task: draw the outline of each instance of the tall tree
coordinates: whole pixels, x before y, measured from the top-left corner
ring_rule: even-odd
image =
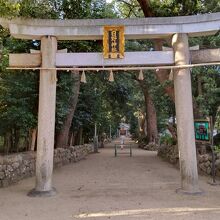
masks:
[[[158,141],[158,135],[157,120],[157,116],[156,109],[154,105],[153,100],[150,94],[149,95],[149,91],[147,83],[142,81],[139,81],[139,83],[143,92],[145,100],[146,115],[147,131],[147,142],[150,143],[157,143]]]
[[[72,80],[72,91],[70,95],[67,113],[63,120],[61,127],[58,132],[56,136],[55,146],[58,148],[66,147],[68,146],[69,134],[72,123],[73,118],[78,100],[79,93],[80,87],[80,76],[79,72],[72,72],[74,73],[70,73]]]

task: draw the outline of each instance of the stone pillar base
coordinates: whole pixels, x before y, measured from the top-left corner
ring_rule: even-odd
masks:
[[[177,194],[190,195],[196,195],[194,196],[198,195],[202,195],[205,193],[203,191],[199,189],[193,190],[189,191],[191,190],[185,190],[181,188],[177,189],[176,188],[176,192]]]
[[[53,188],[49,191],[37,191],[36,189],[32,189],[27,195],[27,196],[32,197],[51,197],[56,195],[57,193],[56,189],[54,188]]]

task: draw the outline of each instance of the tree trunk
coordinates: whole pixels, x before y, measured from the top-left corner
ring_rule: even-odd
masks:
[[[72,146],[73,138],[74,133],[72,131],[71,134],[69,136],[69,146]]]
[[[70,98],[69,111],[60,130],[58,132],[56,136],[56,148],[60,148],[67,147],[68,145],[69,132],[72,122],[72,121],[76,107],[78,100],[80,85],[80,77],[79,72],[73,72],[75,73],[71,73],[71,75],[73,80],[73,84],[72,95]]]
[[[17,153],[18,151],[19,153],[19,149],[20,145],[19,147],[20,135],[20,130],[19,129],[15,129],[15,137],[14,141],[15,139],[15,144],[14,145]]]
[[[83,143],[83,127],[80,127],[79,134],[79,145],[82,145]]]
[[[139,128],[140,134],[141,136],[145,136],[146,135],[145,131],[146,121],[146,116],[144,116],[144,113],[142,118],[140,118],[140,130]]]
[[[4,137],[4,148],[5,154],[8,154],[11,148],[12,144],[11,132],[7,132]]]
[[[152,17],[153,15],[153,13],[151,9],[150,8],[150,4],[149,0],[137,0],[139,3],[146,18],[147,17]]]
[[[175,125],[176,124],[173,124],[169,123],[167,127],[167,128],[171,134],[174,142],[177,143],[177,129]]]
[[[30,150],[33,151],[35,150],[36,143],[37,133],[37,129],[35,128],[31,130],[31,141]]]
[[[73,136],[72,143],[71,141],[72,146],[76,145],[77,135],[77,131],[75,131],[73,132]]]
[[[146,113],[147,131],[147,139],[149,144],[151,142],[158,143],[158,135],[157,120],[157,116],[155,107],[151,96],[149,93],[147,85],[146,86],[145,82],[139,81],[141,87],[144,95],[146,108]]]
[[[163,69],[159,69],[155,71],[155,74],[159,82],[162,84],[166,81],[170,79],[169,78],[170,70]],[[164,89],[166,93],[174,103],[175,101],[174,89],[173,85],[168,85],[170,86],[166,86]],[[154,40],[154,47],[156,51],[162,51],[163,41],[162,39],[156,39],[158,40]]]
[[[104,139],[102,135],[100,138],[100,148],[104,148]]]

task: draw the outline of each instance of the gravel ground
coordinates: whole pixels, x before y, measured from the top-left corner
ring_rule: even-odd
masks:
[[[149,219],[158,220],[186,220],[190,219],[207,220],[220,220],[220,186],[212,186],[207,183],[210,177],[200,176],[200,186],[205,194],[198,196],[191,196],[176,194],[175,190],[179,188],[180,180],[179,171],[171,165],[163,161],[156,156],[156,152],[150,152],[135,148],[133,150],[133,158],[126,154],[120,154],[115,159],[114,154],[113,143],[105,148],[100,150],[100,154],[92,154],[85,159],[77,163],[65,166],[54,171],[54,185],[59,193],[55,197],[47,198],[31,198],[26,196],[27,192],[34,186],[34,178],[26,179],[15,185],[0,190],[0,220],[70,220],[74,219],[97,220],[107,219],[120,220],[144,220]],[[124,153],[128,151],[126,148],[118,151]]]

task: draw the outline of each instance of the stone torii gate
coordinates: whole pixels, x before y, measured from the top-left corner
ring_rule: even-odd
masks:
[[[77,66],[82,68],[89,67],[121,67],[131,66],[138,67],[142,66],[152,68],[162,68],[175,69],[174,75],[175,102],[177,121],[178,143],[179,148],[180,160],[181,186],[180,191],[191,194],[195,194],[199,193],[197,164],[194,131],[191,83],[190,67],[194,65],[219,65],[220,59],[220,49],[210,49],[206,50],[190,51],[188,44],[188,37],[192,37],[216,34],[219,30],[220,24],[220,13],[192,16],[157,18],[123,19],[70,20],[43,20],[21,19],[8,20],[0,19],[0,24],[4,27],[9,29],[11,36],[21,39],[37,40],[41,40],[41,49],[39,53],[25,54],[10,54],[9,67],[16,69],[40,69],[40,75],[39,106],[38,123],[37,157],[36,166],[36,185],[34,190],[29,194],[33,196],[50,196],[56,194],[52,184],[53,162],[54,142],[55,114],[56,86],[56,78],[57,70],[62,69],[70,69]],[[164,51],[132,52],[125,52],[124,59],[104,59],[102,53],[67,53],[64,51],[57,51],[57,41],[62,40],[102,40],[103,36],[103,25],[120,25],[125,27],[125,39],[159,39],[163,38],[172,39],[172,50]]]

